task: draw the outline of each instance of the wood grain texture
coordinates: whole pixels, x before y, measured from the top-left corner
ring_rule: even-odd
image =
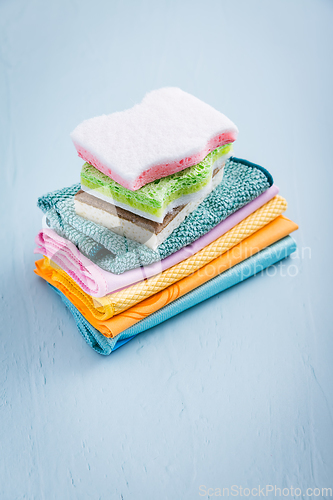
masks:
[[[199,486],[218,487],[272,485],[279,487],[332,487],[333,372],[331,233],[333,78],[331,62],[333,7],[329,0],[281,2],[210,1],[204,6],[200,1],[77,1],[5,0],[0,3],[0,145],[2,237],[0,271],[1,352],[0,357],[0,499],[98,499],[141,500],[153,498],[190,500],[199,497]],[[129,108],[149,90],[175,84],[205,101],[229,116],[240,128],[234,154],[267,167],[289,204],[287,216],[298,223],[298,255],[137,337],[106,359],[96,354],[80,338],[70,314],[51,290],[33,274],[34,238],[40,228],[42,213],[35,207],[38,195],[78,182],[82,164],[68,135],[85,118]]]

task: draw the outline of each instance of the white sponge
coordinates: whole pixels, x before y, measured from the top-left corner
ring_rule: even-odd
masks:
[[[200,162],[212,151],[218,147],[236,140],[239,131],[232,121],[209,105],[178,88],[163,88],[148,93],[141,103],[127,110],[86,120],[76,127],[71,136],[80,157],[126,188],[132,190],[136,190],[148,183],[182,170]]]

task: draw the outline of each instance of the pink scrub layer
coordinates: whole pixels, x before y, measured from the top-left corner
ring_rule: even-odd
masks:
[[[156,275],[193,255],[228,231],[256,210],[273,198],[279,191],[278,187],[273,185],[261,195],[231,215],[206,234],[191,244],[181,249],[159,262],[146,266],[127,271],[119,275],[108,272],[100,268],[80,252],[74,244],[58,235],[53,230],[46,228],[37,235],[35,241],[38,247],[33,251],[37,254],[43,254],[52,260],[72,278],[85,292],[94,297],[101,297],[120,290],[145,279]]]
[[[129,181],[124,179],[118,174],[99,161],[95,156],[74,141],[74,145],[80,158],[92,165],[97,169],[127,189],[134,191],[149,183],[172,174],[199,163],[211,152],[217,148],[229,143],[233,143],[237,137],[237,132],[232,131],[220,134],[209,141],[208,142],[206,148],[197,153],[183,159],[157,165],[154,166],[145,171],[133,181]]]

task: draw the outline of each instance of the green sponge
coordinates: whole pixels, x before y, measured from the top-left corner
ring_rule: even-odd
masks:
[[[203,196],[205,187],[208,194],[214,168],[221,168],[224,162],[231,154],[233,144],[227,144],[209,153],[202,162],[176,173],[149,183],[134,192],[120,185],[88,163],[83,164],[81,175],[81,186],[83,190],[99,198],[151,220],[162,222],[166,214],[175,207],[195,200],[199,196]]]

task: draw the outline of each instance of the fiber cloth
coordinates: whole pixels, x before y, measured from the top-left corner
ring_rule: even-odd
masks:
[[[219,171],[225,162],[231,155],[232,145],[230,144],[213,151],[201,162],[184,170],[147,184],[136,191],[129,190],[114,181],[88,163],[84,164],[81,171],[81,189],[87,188],[92,190],[92,194],[102,199],[136,214],[161,223],[165,215],[174,208],[202,197],[202,192],[206,191],[206,196],[212,181],[212,175],[215,169]]]
[[[80,300],[95,318],[101,320],[106,320],[164,289],[191,274],[204,266],[273,220],[287,209],[287,202],[280,196],[276,196],[269,202],[238,224],[229,231],[194,255],[174,266],[155,276],[112,294],[99,298],[94,298],[87,294],[62,270],[52,270],[52,279],[60,283],[76,297],[75,304]],[[45,258],[45,271],[49,272],[50,267],[49,260]]]
[[[93,326],[106,336],[112,337],[120,333],[136,322],[159,309],[179,296],[195,288],[230,267],[236,264],[289,234],[297,228],[297,225],[281,216],[262,229],[258,231],[244,241],[244,245],[237,245],[230,251],[216,259],[200,270],[174,284],[162,291],[110,319],[104,321],[96,319],[91,313],[88,307],[60,283],[52,278],[52,271],[43,260],[36,262],[37,273],[44,279],[61,290],[73,303]]]
[[[88,294],[94,297],[100,297],[119,290],[147,278],[155,275],[175,265],[194,254],[215,240],[274,197],[278,192],[277,186],[273,185],[257,198],[235,212],[193,243],[181,249],[159,262],[143,267],[136,268],[119,275],[108,272],[102,269],[81,253],[74,244],[58,235],[54,230],[46,228],[38,234],[35,241],[38,246],[34,253],[39,253],[48,257],[63,270]]]
[[[38,205],[46,214],[46,221],[58,234],[74,243],[80,251],[104,270],[117,274],[142,266],[146,266],[163,259],[184,247],[192,243],[212,229],[219,223],[237,210],[256,198],[270,187],[273,183],[272,177],[266,170],[259,166],[249,162],[232,157],[226,164],[222,182],[201,204],[196,210],[189,215],[155,251],[143,245],[127,239],[93,222],[86,220],[75,214],[73,197],[80,188],[79,184],[46,195],[38,199]]]
[[[103,335],[87,321],[79,311],[59,290],[51,286],[59,295],[72,314],[79,331],[89,346],[93,348],[97,353],[104,355],[108,355],[122,345],[133,338],[138,334],[163,322],[189,308],[194,306],[203,301],[260,272],[270,266],[287,257],[296,250],[296,243],[289,235],[251,257],[238,264],[183,296],[166,305],[157,311],[138,321],[132,326],[113,338],[108,338]]]

